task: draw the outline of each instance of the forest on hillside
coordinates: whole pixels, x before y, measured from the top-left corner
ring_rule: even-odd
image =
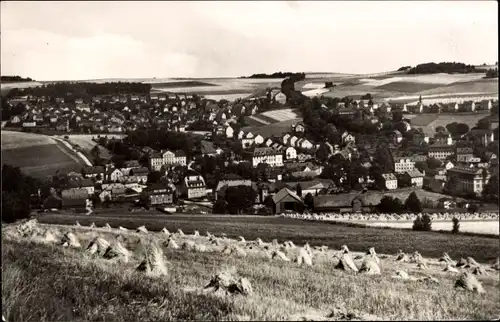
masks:
[[[446,62],[436,63],[432,62],[428,63],[420,64],[415,67],[408,69],[408,74],[423,74],[446,73],[450,74],[454,73],[475,73],[479,72],[474,65],[467,65],[463,63],[451,62]]]
[[[276,73],[268,74],[262,73],[256,74],[246,77],[241,77],[244,78],[283,78],[292,77],[297,80],[304,80],[306,75],[305,73],[282,72],[281,72],[274,72]]]

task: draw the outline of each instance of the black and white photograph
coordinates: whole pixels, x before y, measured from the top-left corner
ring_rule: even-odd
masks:
[[[484,321],[500,319],[498,1],[331,1],[1,1],[0,14],[1,204],[2,322],[311,321]]]

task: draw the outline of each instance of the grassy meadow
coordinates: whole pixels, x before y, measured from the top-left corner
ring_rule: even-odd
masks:
[[[229,237],[243,236],[250,240],[260,238],[265,241],[276,239],[281,242],[291,240],[297,244],[303,244],[307,242],[312,246],[326,245],[332,248],[340,249],[343,244],[347,244],[351,250],[362,251],[374,246],[379,252],[387,254],[395,254],[400,248],[405,252],[419,251],[423,256],[439,257],[446,251],[453,257],[465,257],[474,254],[477,260],[490,261],[498,256],[498,236],[467,235],[463,234],[453,235],[437,232],[419,232],[403,229],[393,229],[385,227],[365,227],[358,225],[341,224],[332,222],[316,222],[272,216],[202,215],[167,215],[151,212],[147,213],[109,212],[100,214],[84,215],[70,214],[41,214],[36,217],[39,222],[47,224],[53,224],[74,225],[77,221],[83,226],[90,226],[93,221],[98,227],[102,227],[107,223],[116,228],[120,226],[130,229],[134,229],[144,224],[149,231],[159,231],[164,227],[171,231],[181,229],[187,233],[192,233],[197,229],[202,235],[207,231],[216,235],[224,233]]]
[[[313,250],[313,267],[300,267],[294,262],[283,262],[267,258],[262,248],[248,249],[246,257],[221,253],[222,247],[238,241],[220,239],[222,246],[208,246],[206,252],[168,248],[162,243],[168,239],[164,234],[140,234],[99,229],[78,228],[51,226],[52,231],[60,234],[71,231],[78,237],[83,249],[64,248],[54,243],[41,243],[27,237],[11,237],[2,229],[2,257],[3,261],[2,288],[3,313],[7,321],[106,321],[235,320],[341,320],[347,317],[338,313],[327,318],[332,311],[341,310],[352,320],[354,314],[370,319],[395,320],[484,320],[498,317],[500,311],[497,304],[500,299],[498,275],[492,272],[478,277],[487,293],[478,294],[452,288],[458,275],[442,271],[443,264],[434,259],[428,259],[428,268],[424,271],[417,269],[415,264],[396,262],[393,256],[381,256],[381,275],[356,274],[334,269],[335,261],[332,257],[334,250],[323,252]],[[213,274],[221,271],[228,271],[248,279],[252,285],[253,295],[218,295],[197,291],[208,284]],[[90,240],[97,236],[111,241],[119,239],[132,254],[127,263],[111,261],[84,251]],[[144,255],[144,249],[154,240],[160,245],[168,272],[166,276],[149,276],[136,270]],[[390,277],[398,270],[404,270],[415,277],[432,276],[438,280],[437,284],[429,282],[396,280]],[[210,245],[207,237],[174,237],[180,245],[187,239],[199,244]],[[361,261],[354,252],[355,263],[359,267]],[[287,256],[294,257],[292,249]]]

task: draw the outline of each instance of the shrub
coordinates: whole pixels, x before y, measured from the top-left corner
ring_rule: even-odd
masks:
[[[416,231],[431,231],[432,229],[432,221],[431,217],[427,214],[425,214],[421,216],[417,216],[413,223],[413,227],[412,229]]]
[[[470,204],[468,208],[469,211],[473,213],[479,212],[478,211],[479,208],[477,204]]]
[[[452,220],[453,224],[452,232],[453,234],[457,234],[459,231],[460,227],[459,218],[458,220],[455,216]]]

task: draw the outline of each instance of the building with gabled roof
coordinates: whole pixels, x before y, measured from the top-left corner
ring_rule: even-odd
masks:
[[[294,192],[287,188],[283,188],[275,194],[272,198],[274,205],[274,213],[282,213],[286,211],[302,212],[305,207],[303,202],[301,198]]]

